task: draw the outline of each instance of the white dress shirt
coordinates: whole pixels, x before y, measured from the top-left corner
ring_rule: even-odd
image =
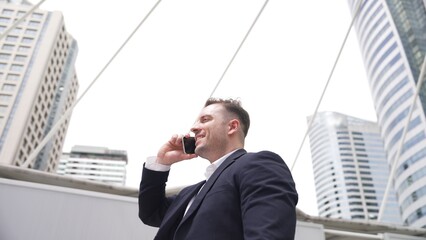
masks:
[[[237,149],[225,155],[212,163],[207,167],[205,172],[206,182],[207,182],[212,175],[219,167],[224,161],[225,159],[233,153],[238,150],[239,149]],[[189,208],[192,204],[195,198],[201,190],[202,190],[205,184],[200,188],[200,189],[197,194],[197,195],[193,196],[186,208],[184,215],[185,216]]]
[[[212,175],[219,167],[224,161],[227,157],[228,157],[233,153],[239,149],[237,149],[223,156],[209,165],[206,169],[205,173],[206,181],[210,180],[209,179]],[[171,166],[162,164],[156,162],[156,158],[155,156],[153,157],[148,157],[145,164],[145,167],[150,170],[157,171],[169,171]],[[184,216],[193,202],[196,196],[196,194],[190,201],[187,206],[184,214]],[[204,185],[200,188],[199,193],[204,186]]]

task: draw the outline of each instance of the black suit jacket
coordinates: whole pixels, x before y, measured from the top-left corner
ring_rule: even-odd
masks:
[[[298,197],[290,171],[280,156],[274,153],[267,151],[255,153],[248,153],[242,149],[230,155],[213,174],[207,182],[201,182],[183,189],[178,195],[168,198],[164,195],[168,172],[160,172],[143,169],[142,177],[139,194],[139,217],[145,224],[159,228],[155,239],[162,240],[174,239],[179,240],[206,240],[215,239],[219,240],[258,239],[275,239],[290,240],[294,239],[296,220],[296,206]],[[188,203],[196,195],[195,199],[185,215],[183,216]]]

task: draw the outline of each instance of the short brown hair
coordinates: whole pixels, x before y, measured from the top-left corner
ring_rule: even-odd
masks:
[[[247,136],[250,125],[250,118],[248,112],[243,108],[240,100],[230,98],[226,99],[218,98],[209,98],[206,102],[204,106],[205,107],[206,107],[212,104],[220,104],[224,106],[226,110],[227,111],[236,115],[241,124],[243,133],[245,138]]]

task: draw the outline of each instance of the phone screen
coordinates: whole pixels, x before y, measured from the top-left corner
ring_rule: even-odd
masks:
[[[184,153],[188,154],[192,154],[195,153],[195,137],[183,137],[182,139],[183,145],[183,149]]]

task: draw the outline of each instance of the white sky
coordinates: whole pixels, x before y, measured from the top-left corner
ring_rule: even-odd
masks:
[[[213,89],[264,2],[260,0],[182,0],[178,1],[162,1],[157,8],[93,87],[75,108],[63,150],[67,152],[75,145],[98,146],[127,151],[129,158],[127,186],[138,187],[142,165],[147,156],[155,155],[159,147],[175,133],[186,133]],[[345,0],[319,0],[290,1],[277,0],[270,1],[216,92],[213,96],[241,98],[243,105],[250,113],[252,123],[245,146],[248,151],[270,150],[279,153],[289,167],[292,165],[307,128],[306,117],[314,112],[350,22],[349,8]],[[40,8],[50,11],[61,11],[64,15],[66,28],[78,42],[79,50],[76,66],[80,85],[79,95],[85,90],[132,31],[156,2],[135,0],[106,1],[94,0],[48,0]],[[334,111],[369,120],[376,120],[368,85],[355,33],[352,32],[324,98],[320,111]],[[311,215],[317,215],[317,210],[308,138],[292,172],[299,194],[298,208]],[[202,158],[173,165],[168,186],[179,186],[194,183],[202,179],[208,162]]]

